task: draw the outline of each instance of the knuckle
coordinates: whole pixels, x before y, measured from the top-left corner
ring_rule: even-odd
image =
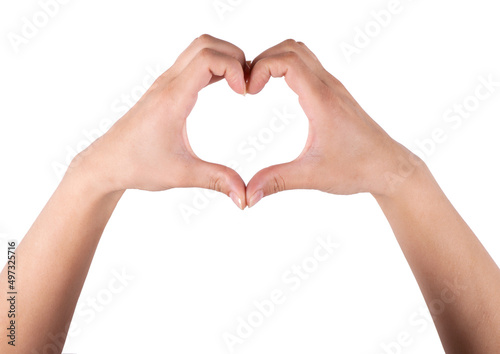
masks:
[[[293,64],[297,63],[300,59],[299,55],[296,52],[292,51],[288,51],[284,53],[283,52],[283,56],[284,60],[288,62]]]
[[[217,174],[210,176],[209,181],[208,188],[219,192],[222,192],[223,188],[224,180],[223,176],[220,174]]]
[[[273,182],[272,189],[273,187],[273,192],[276,193],[283,191],[286,189],[286,186],[284,178],[279,174],[277,174],[273,176]]]
[[[207,44],[211,42],[211,41],[215,38],[208,34],[203,34],[195,40],[201,44]]]
[[[285,40],[282,44],[287,48],[295,48],[297,45],[297,41],[296,41],[293,39],[289,39]]]
[[[197,57],[201,60],[205,61],[214,56],[215,52],[214,50],[206,47],[204,47],[198,52]]]

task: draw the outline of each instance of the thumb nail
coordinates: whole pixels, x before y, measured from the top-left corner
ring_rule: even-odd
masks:
[[[264,194],[262,190],[259,190],[253,194],[249,201],[249,205],[248,203],[249,208],[253,206],[258,202],[261,200],[264,195]]]
[[[230,191],[229,196],[236,205],[242,210],[243,210],[243,208],[241,200],[237,195],[236,193]]]

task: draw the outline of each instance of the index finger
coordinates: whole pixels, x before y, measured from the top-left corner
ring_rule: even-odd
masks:
[[[246,62],[244,53],[240,48],[233,44],[207,34],[203,34],[192,42],[178,57],[172,68],[174,72],[178,73],[182,72],[199,53],[203,49],[207,48],[234,58],[239,61],[243,68]]]
[[[297,53],[292,51],[287,51],[265,57],[255,62],[251,71],[247,87],[247,93],[254,94],[260,92],[271,77],[284,77],[289,87],[302,99],[312,98],[316,96],[318,91],[323,89],[325,85],[307,65]]]

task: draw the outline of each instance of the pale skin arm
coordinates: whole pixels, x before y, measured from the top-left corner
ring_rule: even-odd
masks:
[[[199,91],[209,84],[224,78],[235,92],[244,95],[247,66],[243,52],[232,44],[204,35],[195,40],[180,56],[172,67],[160,76],[139,102],[102,137],[74,159],[57,189],[18,247],[16,254],[18,265],[16,272],[17,302],[16,326],[17,330],[16,347],[8,345],[4,334],[0,343],[0,353],[30,353],[34,350],[43,353],[56,347],[61,352],[74,311],[100,237],[114,209],[125,190],[130,188],[154,191],[180,187],[197,187],[214,189],[227,195],[241,208],[245,207],[245,183],[233,169],[199,160],[190,148],[186,133],[186,119],[194,105]],[[0,327],[5,334],[9,325],[7,301],[0,301]],[[0,275],[0,292],[7,294],[7,268]]]
[[[326,71],[315,56],[303,43],[288,40],[260,54],[252,63],[248,87],[249,94],[259,93],[271,77],[284,77],[290,87],[299,96],[299,101],[309,120],[309,136],[303,151],[297,159],[291,162],[269,167],[257,173],[247,185],[247,198],[250,208],[264,196],[288,189],[315,189],[335,194],[372,193],[385,214],[415,276],[433,318],[446,353],[486,353],[500,352],[500,270],[479,241],[448,200],[423,162],[393,139],[368,116],[340,82]]]
[[[490,353],[499,347],[498,331],[500,320],[495,311],[500,307],[496,296],[500,291],[500,271],[480,243],[448,201],[423,163],[394,141],[367,115],[339,82],[324,70],[318,60],[302,43],[287,41],[265,52],[255,60],[247,89],[250,93],[259,93],[271,76],[284,76],[290,86],[299,96],[300,102],[310,120],[310,135],[303,152],[296,161],[263,170],[250,181],[246,190],[243,181],[232,169],[198,160],[188,144],[184,121],[194,105],[199,90],[224,76],[233,90],[240,94],[245,92],[245,59],[242,51],[228,43],[203,35],[181,55],[172,68],[160,77],[137,105],[106,134],[75,160],[58,188],[18,248],[17,255],[20,262],[17,280],[18,298],[23,310],[16,322],[22,333],[22,340],[18,339],[16,349],[0,342],[1,353],[24,352],[54,344],[48,337],[65,337],[78,298],[102,232],[113,210],[125,189],[163,190],[176,187],[202,187],[215,189],[231,197],[238,207],[252,206],[262,197],[285,189],[308,188],[339,194],[372,193],[386,214],[431,309],[434,300],[447,298],[446,306],[434,319],[446,351],[452,353]],[[0,275],[0,290],[7,292],[6,268]],[[1,302],[0,313],[7,313],[7,302]],[[0,326],[8,326],[7,318],[1,317]],[[450,295],[451,286],[457,292]]]
[[[400,187],[394,195],[374,196],[387,218],[418,282],[439,334],[446,353],[492,353],[500,351],[500,272],[498,267],[477,238],[446,197],[426,167],[421,165]]]

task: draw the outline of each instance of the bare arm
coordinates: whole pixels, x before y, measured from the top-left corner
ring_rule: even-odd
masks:
[[[402,183],[394,194],[375,197],[390,223],[398,241],[415,276],[433,318],[444,348],[447,353],[491,353],[500,351],[500,270],[475,235],[453,207],[425,166],[421,166]]]
[[[11,319],[15,321],[16,334],[15,347],[8,344],[6,338],[0,343],[1,353],[27,353],[34,349],[44,352],[53,346],[60,346],[61,338],[65,338],[73,315],[74,310],[98,243],[104,228],[123,192],[101,193],[89,176],[79,175],[71,171],[65,177],[17,249],[16,254],[17,263],[16,276],[16,317],[7,320],[7,316],[2,316],[1,328],[9,328]],[[0,274],[2,292],[7,293],[7,267]],[[0,313],[6,314],[10,303],[3,300],[0,304]],[[62,351],[62,347],[57,350]]]
[[[62,345],[56,345],[52,338],[57,338],[57,343],[63,343],[95,251],[106,224],[124,191],[131,188],[154,191],[180,187],[198,187],[214,189],[227,195],[241,208],[245,208],[245,184],[239,175],[232,169],[200,160],[190,148],[186,133],[186,119],[197,99],[198,92],[207,85],[224,78],[235,92],[243,94],[245,90],[245,58],[243,52],[232,44],[207,36],[202,36],[193,42],[181,55],[170,69],[160,76],[138,103],[104,135],[74,159],[61,183],[17,249],[18,266],[17,273],[17,315],[15,319],[18,330],[15,346],[9,345],[4,335],[0,345],[0,353],[30,353],[35,350],[45,353],[57,347],[58,352],[62,351]],[[7,294],[7,267],[0,274],[0,292]],[[0,327],[7,329],[10,325],[10,319],[0,315]],[[8,301],[0,301],[0,313],[8,313]]]
[[[271,77],[283,76],[297,97],[309,120],[309,136],[304,149],[298,158],[291,162],[269,167],[258,172],[249,182],[246,191],[250,208],[263,197],[286,189],[315,189],[336,194],[351,194],[365,192],[373,194],[387,217],[416,278],[430,310],[445,349],[449,353],[490,353],[500,351],[500,270],[478,240],[447,199],[422,161],[394,140],[368,116],[340,82],[326,71],[315,56],[303,43],[288,40],[265,51],[252,62],[248,90],[250,94],[259,93]]]

